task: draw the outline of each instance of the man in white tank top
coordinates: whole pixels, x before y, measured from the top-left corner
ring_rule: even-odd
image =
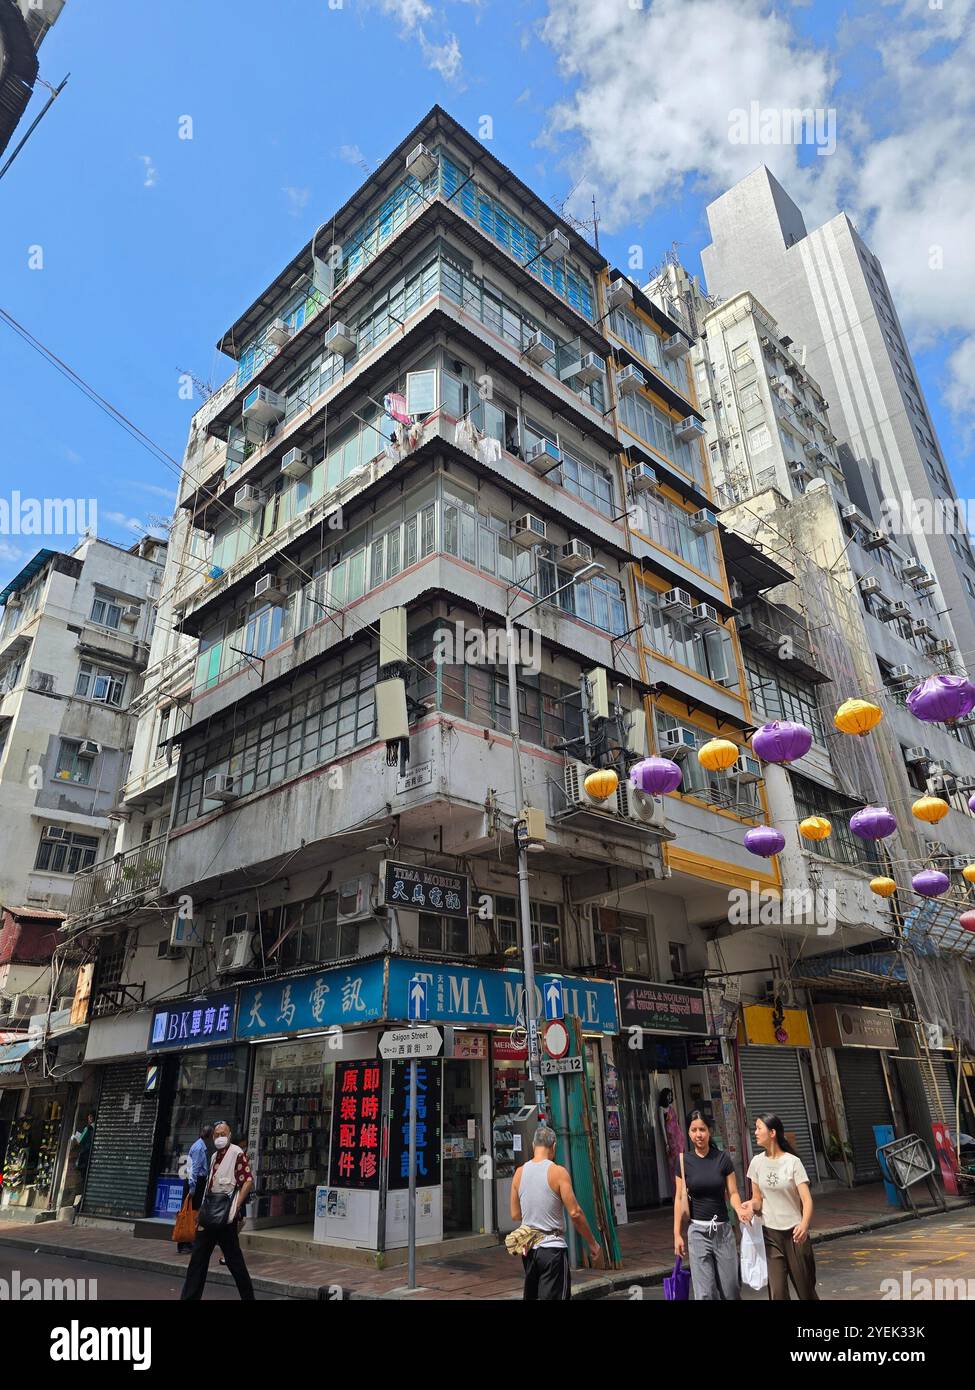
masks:
[[[556,1301],[570,1299],[570,1270],[567,1245],[564,1235],[566,1212],[580,1237],[589,1249],[592,1265],[597,1268],[602,1258],[602,1250],[594,1238],[583,1211],[574,1193],[568,1171],[554,1162],[557,1136],[551,1128],[542,1125],[533,1136],[533,1157],[517,1169],[512,1182],[510,1208],[512,1220],[542,1233],[541,1237],[523,1258],[525,1273],[524,1299],[530,1301]]]

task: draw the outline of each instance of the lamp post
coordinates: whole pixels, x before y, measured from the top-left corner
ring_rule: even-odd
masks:
[[[525,984],[525,1020],[528,1037],[529,1074],[535,1085],[537,1097],[541,1094],[543,1085],[540,1069],[540,1057],[537,1020],[534,1016],[535,976],[532,945],[527,850],[527,841],[516,833],[519,914]],[[517,816],[521,816],[524,805],[524,790],[520,750],[520,722],[518,706],[516,644],[516,631],[512,615],[509,611],[506,615],[506,645],[514,787]],[[579,570],[569,581],[528,606],[518,615],[519,619],[581,580],[602,572],[605,566],[593,561]]]

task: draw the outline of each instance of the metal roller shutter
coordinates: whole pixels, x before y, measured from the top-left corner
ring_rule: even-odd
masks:
[[[803,1088],[798,1051],[794,1049],[757,1047],[741,1047],[740,1058],[748,1124],[748,1143],[754,1153],[754,1116],[763,1112],[773,1112],[781,1118],[785,1130],[795,1136],[797,1152],[812,1183],[817,1180],[817,1169]]]
[[[95,1134],[86,1185],[83,1208],[86,1214],[121,1218],[145,1216],[152,1160],[157,1106],[157,1094],[145,1095],[146,1060],[106,1066],[96,1113]]]
[[[873,1125],[892,1124],[893,1120],[883,1074],[883,1064],[878,1052],[867,1049],[836,1049],[835,1055],[850,1142],[853,1150],[854,1179],[860,1181],[876,1181],[882,1176],[876,1157],[876,1141],[873,1131]]]
[[[929,1066],[927,1058],[921,1057],[917,1063],[931,1114],[932,1123],[942,1123],[942,1107],[949,1130],[953,1133],[955,1126],[955,1088],[948,1062],[943,1058],[932,1055]],[[938,1097],[941,1103],[939,1108]]]

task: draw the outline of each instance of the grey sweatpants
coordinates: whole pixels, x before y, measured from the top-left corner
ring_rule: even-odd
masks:
[[[695,1301],[737,1301],[740,1297],[739,1252],[733,1229],[729,1222],[718,1222],[713,1227],[690,1225],[687,1240],[694,1297]]]

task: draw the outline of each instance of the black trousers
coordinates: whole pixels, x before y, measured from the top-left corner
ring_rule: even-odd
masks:
[[[228,1269],[233,1277],[242,1300],[253,1301],[255,1296],[240,1246],[236,1223],[230,1226],[213,1229],[198,1229],[181,1295],[181,1300],[200,1300],[205,1286],[209,1264],[214,1248],[219,1245]]]
[[[525,1281],[523,1297],[525,1301],[559,1301],[571,1299],[571,1279],[568,1252],[565,1247],[541,1247],[530,1251],[524,1258]]]

